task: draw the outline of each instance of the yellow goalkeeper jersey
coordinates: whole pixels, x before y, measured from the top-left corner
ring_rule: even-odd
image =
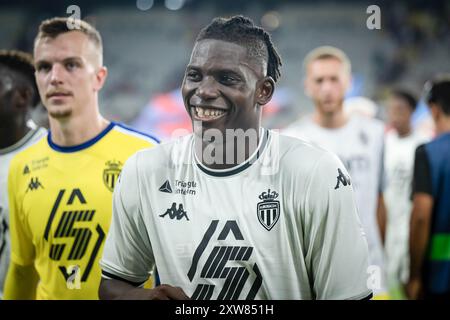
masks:
[[[18,265],[26,266],[34,263],[40,279],[37,290],[37,299],[98,299],[98,291],[101,275],[99,260],[102,255],[103,246],[110,224],[112,208],[112,193],[123,165],[129,156],[141,149],[157,145],[157,140],[116,123],[112,123],[95,138],[83,144],[71,147],[61,147],[52,142],[51,133],[14,157],[11,163],[8,182],[10,210],[11,260]]]

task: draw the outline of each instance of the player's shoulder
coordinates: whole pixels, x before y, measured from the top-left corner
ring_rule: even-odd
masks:
[[[317,166],[334,166],[340,163],[340,161],[335,154],[317,145],[302,139],[289,136],[281,133],[278,138],[279,139],[280,153],[280,166],[285,170],[287,170],[294,174],[310,175],[315,170]]]
[[[112,133],[115,134],[115,139],[121,139],[128,143],[129,142],[145,143],[152,146],[156,145],[160,143],[159,139],[153,135],[136,130],[126,125],[116,122],[112,122]]]
[[[286,136],[297,137],[301,137],[306,130],[308,130],[312,123],[310,114],[306,115],[303,115],[299,118],[290,124],[285,128],[281,130],[281,133]]]
[[[353,114],[352,116],[351,114],[351,123],[366,131],[385,134],[384,133],[385,129],[385,125],[384,122],[379,119],[357,114]]]
[[[11,161],[11,167],[16,163],[26,162],[33,159],[37,157],[44,156],[48,153],[49,150],[47,140],[48,136],[46,130],[42,129],[36,135],[35,139],[31,140],[18,151],[14,156]]]
[[[192,134],[184,136],[160,144],[152,148],[148,148],[140,150],[133,155],[127,162],[136,165],[141,173],[152,171],[153,172],[160,170],[164,168],[173,167],[179,164],[185,164],[191,158],[192,150]]]

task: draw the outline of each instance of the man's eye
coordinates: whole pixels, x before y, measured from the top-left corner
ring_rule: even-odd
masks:
[[[227,75],[222,75],[220,78],[220,82],[226,84],[232,84],[236,82],[238,80],[235,77]]]
[[[65,66],[68,70],[72,70],[78,66],[78,64],[74,62],[67,62],[65,65]]]
[[[194,71],[190,71],[186,74],[186,78],[190,80],[197,81],[195,80],[200,80],[200,74],[198,72]]]
[[[48,72],[50,69],[50,65],[46,64],[41,64],[37,66],[37,71],[40,72]]]

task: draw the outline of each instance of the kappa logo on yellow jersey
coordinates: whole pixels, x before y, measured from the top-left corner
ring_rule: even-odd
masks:
[[[30,181],[27,188],[26,193],[28,193],[28,191],[38,190],[39,188],[44,189],[43,185],[42,184],[39,180],[38,177],[32,177],[30,180]]]
[[[106,167],[103,172],[103,180],[105,184],[105,185],[111,192],[113,191],[121,171],[123,164],[119,161],[113,161],[115,160],[106,162]]]

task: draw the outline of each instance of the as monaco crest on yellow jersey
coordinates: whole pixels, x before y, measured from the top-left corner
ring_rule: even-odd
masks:
[[[107,161],[105,165],[106,165],[106,167],[103,171],[103,180],[106,187],[112,192],[114,188],[119,176],[123,165],[120,161],[116,161],[112,160],[113,161]]]

